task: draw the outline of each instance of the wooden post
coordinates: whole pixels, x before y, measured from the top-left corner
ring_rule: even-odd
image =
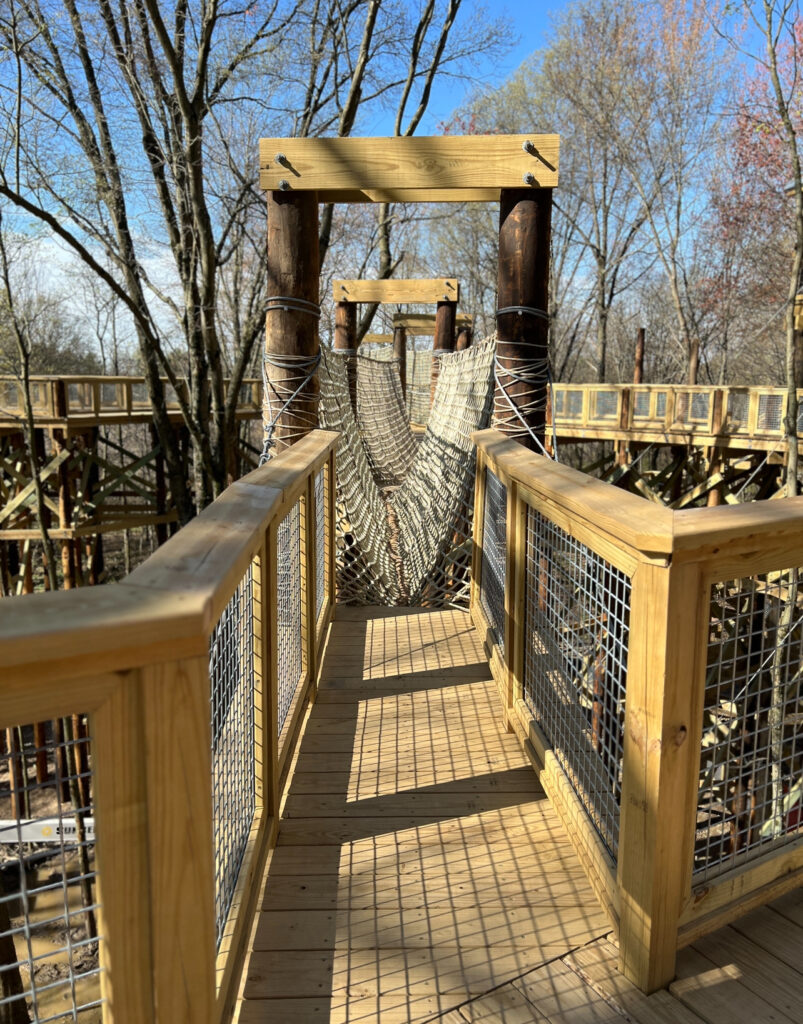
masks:
[[[699,564],[669,566],[641,563],[633,578],[626,699],[620,829],[617,878],[621,897],[619,945],[621,972],[647,994],[668,984],[674,978],[679,916],[690,891],[696,816],[700,745],[694,741],[702,729],[702,697],[708,600]]]
[[[268,218],[267,271],[267,293],[271,303],[266,319],[266,377],[270,412],[264,414],[276,419],[273,431],[274,451],[280,451],[317,427],[319,382],[314,362],[319,353],[318,320],[315,314],[319,299],[318,197],[315,192],[269,192],[266,197]],[[281,305],[281,298],[299,300],[298,304]]]
[[[463,351],[471,346],[473,339],[473,333],[471,327],[464,325],[458,330],[456,345],[456,351]]]
[[[441,355],[455,350],[456,303],[452,301],[439,301],[436,308],[435,330],[433,346],[433,355],[430,382],[430,408],[433,401],[439,375]]]
[[[336,304],[335,315],[334,349],[345,361],[349,392],[353,412],[356,420],[357,412],[357,347],[356,343],[357,327],[357,304],[349,301],[341,301]]]
[[[643,383],[644,365],[645,327],[641,327],[638,331],[635,354],[633,383],[637,385]]]
[[[503,387],[497,384],[494,407],[494,424],[502,431],[515,437],[526,447],[539,452],[539,445],[530,435],[527,428],[544,444],[546,405],[546,375],[540,364],[548,358],[548,287],[552,194],[551,189],[502,189],[500,200],[498,287],[498,309],[517,307],[539,310],[541,314],[515,310],[497,317],[497,365]],[[512,380],[507,374],[519,374],[536,361],[532,382]]]
[[[72,513],[72,499],[70,473],[66,461],[60,465],[58,471],[59,505],[59,529],[69,529],[71,525]],[[62,569],[64,589],[73,589],[76,585],[76,578],[72,547],[73,543],[70,539],[61,540]],[[53,437],[54,447],[58,453],[66,449],[67,443],[64,432],[60,430],[53,430]]]
[[[163,515],[167,508],[167,492],[164,454],[161,449],[155,425],[150,423],[150,436],[152,448],[156,453],[154,466],[155,470],[155,501],[157,517]],[[168,538],[168,523],[157,523],[155,527],[157,543],[160,547]]]
[[[400,378],[402,394],[406,401],[407,392],[407,344],[406,329],[402,326],[394,326],[393,343],[393,356],[398,362],[398,369]]]

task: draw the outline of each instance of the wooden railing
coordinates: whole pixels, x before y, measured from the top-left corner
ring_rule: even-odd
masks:
[[[621,970],[647,992],[672,980],[677,949],[803,881],[803,601],[798,569],[803,565],[803,498],[673,512],[531,453],[493,430],[475,434],[478,450],[471,612],[483,634],[508,725],[518,733],[563,821],[592,884],[618,932]]]
[[[701,443],[738,447],[780,447],[783,441],[787,398],[786,389],[767,387],[713,387],[673,385],[578,385],[561,383],[554,386],[552,412],[558,436],[586,439],[611,438],[649,440],[665,439],[680,443],[692,436]],[[803,413],[799,418],[799,429],[803,430]],[[803,400],[803,391],[797,396]]]
[[[29,382],[35,419],[43,425],[53,422],[92,420],[116,421],[151,416],[151,405],[147,385],[143,377],[83,375],[79,376],[35,376]],[[0,421],[19,422],[23,416],[23,401],[22,386],[16,377],[0,377]],[[238,398],[238,415],[261,416],[262,396],[262,382],[256,379],[247,379],[242,381]],[[178,413],[180,409],[179,399],[175,388],[167,379],[163,379],[166,409]],[[187,398],[189,385],[186,379],[180,378],[178,386],[183,398]],[[227,380],[223,383],[227,391],[231,383]]]
[[[314,692],[320,655],[334,607],[334,446],[338,435],[317,430],[267,464],[237,482],[121,584],[64,593],[46,593],[2,602],[0,621],[0,727],[8,728],[81,713],[89,716],[100,913],[99,923],[103,1020],[117,1024],[211,1024],[229,1019],[266,856],[276,837],[280,780],[288,765],[306,701]]]

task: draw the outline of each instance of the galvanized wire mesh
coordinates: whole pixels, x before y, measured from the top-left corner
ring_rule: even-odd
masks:
[[[506,552],[507,488],[489,468],[485,478],[485,493],[480,580],[480,603],[493,633],[495,641],[504,654]]]
[[[5,730],[0,783],[0,1021],[97,1021],[101,1004],[97,925],[97,877],[95,865],[94,820],[91,816],[90,742],[85,715]]]
[[[655,404],[656,416],[663,419],[666,415],[666,411],[667,393],[663,391],[656,393]]]
[[[315,521],[316,576],[315,580],[316,596],[316,623],[319,622],[324,607],[326,591],[326,534],[328,522],[327,496],[325,474],[328,470],[323,466],[316,475],[314,481]]]
[[[633,399],[633,418],[649,418],[650,414],[650,393],[645,391],[634,392]]]
[[[781,429],[783,410],[783,396],[776,394],[763,394],[759,396],[758,404],[757,429],[761,431],[776,431]]]
[[[727,414],[728,420],[735,426],[740,426],[747,423],[749,408],[749,394],[746,392],[730,392],[728,395]]]
[[[576,389],[556,389],[554,396],[556,418],[565,419],[578,419],[582,417],[583,401],[583,394],[582,390]]]
[[[606,847],[615,859],[618,847],[624,712],[629,632],[631,584],[626,575],[531,507],[527,514],[524,698]]]
[[[803,582],[799,568],[728,581],[712,586],[695,863],[695,871],[707,879],[798,838],[803,832]]]
[[[594,401],[594,418],[601,419],[616,419],[618,412],[618,393],[611,391],[598,391],[593,393]]]
[[[303,666],[302,639],[302,603],[300,505],[297,501],[280,523],[278,530],[277,573],[276,588],[278,644],[278,731],[280,735],[302,676]]]
[[[252,572],[250,566],[225,609],[210,639],[210,704],[212,735],[212,789],[216,895],[216,938],[219,946],[224,932],[256,808],[255,727],[255,676],[253,630],[254,616]]]

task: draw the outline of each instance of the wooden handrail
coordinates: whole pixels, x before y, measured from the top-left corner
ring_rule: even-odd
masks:
[[[674,512],[536,455],[492,430],[474,435],[478,450],[471,613],[486,640],[491,667],[498,684],[506,723],[518,734],[567,829],[591,883],[618,933],[621,971],[647,992],[663,986],[673,979],[676,949],[800,883],[803,878],[803,836],[787,838],[729,866],[715,858],[713,875],[699,883],[693,871],[713,600],[746,577],[757,577],[755,587],[765,587],[774,573],[803,566],[803,497]],[[626,625],[622,626],[623,587],[603,565],[600,577],[585,576],[600,636],[612,628],[604,624],[618,619],[627,647],[624,702],[617,693],[607,698],[625,715],[618,736],[622,757],[618,769],[621,788],[617,854],[613,854],[553,749],[553,738],[545,734],[525,698],[525,649],[537,661],[561,636],[544,636],[534,647],[526,623],[535,572],[538,598],[547,610],[560,600],[584,600],[581,591],[571,592],[572,569],[582,576],[586,557],[606,563],[625,577],[630,592]],[[486,473],[492,471],[507,488],[505,590],[503,645],[482,604]],[[530,508],[566,535],[566,578],[561,584],[562,597],[550,593],[549,554],[532,554],[528,522]],[[557,691],[558,703],[569,700],[575,680],[567,676]],[[607,660],[601,645],[594,679],[604,685]]]
[[[280,774],[292,755],[307,698],[314,690],[321,651],[334,607],[334,451],[338,434],[316,430],[259,469],[240,479],[120,584],[62,592],[41,593],[3,602],[0,624],[0,728],[88,712],[93,755],[94,815],[101,894],[99,927],[104,1020],[118,1024],[216,1024],[230,1018],[267,853],[276,838]],[[219,949],[215,948],[216,891],[213,840],[213,745],[210,721],[210,636],[239,586],[249,579],[250,603],[235,605],[252,634],[253,665],[243,678],[253,689],[254,735],[242,743],[252,747],[255,809]],[[302,629],[297,639],[302,670],[284,730],[278,730],[277,541],[279,524],[296,508],[301,562],[297,594]],[[315,531],[323,513],[325,565],[318,567]],[[325,583],[323,606],[317,609],[315,580]],[[321,473],[325,491],[316,501],[315,479]]]

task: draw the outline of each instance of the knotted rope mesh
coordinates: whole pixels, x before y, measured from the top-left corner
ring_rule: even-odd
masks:
[[[358,355],[357,360],[357,423],[369,465],[376,482],[380,488],[398,486],[406,477],[418,448],[417,442],[410,425],[400,381],[397,361]]]
[[[383,496],[375,479],[351,406],[345,367],[340,359],[325,352],[321,366],[321,426],[342,433],[337,458],[338,596],[341,601],[360,604],[402,604],[438,607],[466,607],[468,600],[471,527],[475,462],[470,433],[489,425],[493,396],[493,363],[495,338],[489,338],[467,350],[442,356],[440,374],[425,435],[397,490]],[[385,423],[381,434],[388,437]]]

